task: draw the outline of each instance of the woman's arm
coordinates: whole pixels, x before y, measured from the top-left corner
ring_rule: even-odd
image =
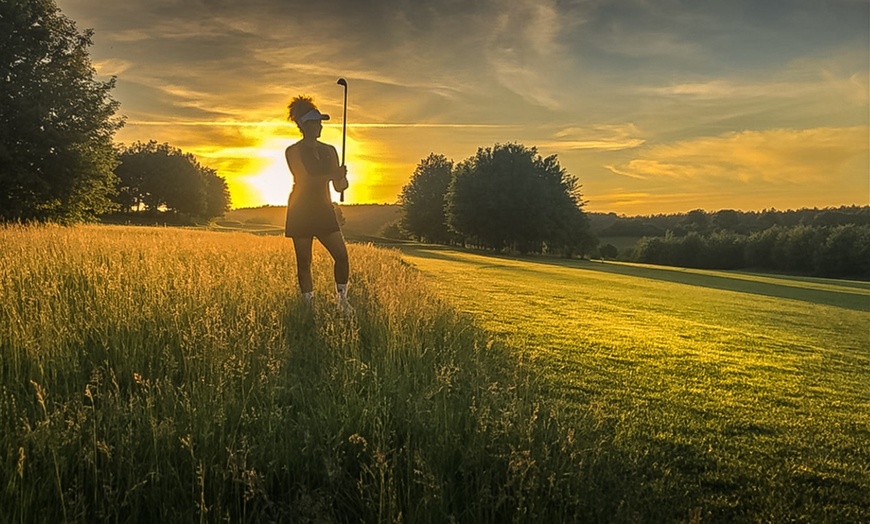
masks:
[[[347,189],[349,185],[347,178],[347,170],[346,166],[338,164],[338,156],[334,146],[329,146],[333,157],[335,160],[333,174],[330,178],[331,178],[335,191],[341,192]]]

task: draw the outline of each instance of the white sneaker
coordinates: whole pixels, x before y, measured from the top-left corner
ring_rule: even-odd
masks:
[[[304,292],[306,293],[302,293],[302,301],[305,306],[309,307],[313,307],[314,297],[314,293],[312,292]]]
[[[339,295],[337,298],[339,310],[344,314],[350,315],[354,313],[354,308],[350,304],[346,297]]]

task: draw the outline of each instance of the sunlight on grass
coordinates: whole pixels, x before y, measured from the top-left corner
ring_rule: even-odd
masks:
[[[73,228],[9,226],[0,229],[0,436],[4,463],[0,504],[10,521],[334,521],[487,522],[866,521],[870,504],[870,383],[868,376],[866,286],[856,283],[694,271],[547,259],[518,260],[409,245],[401,252],[350,244],[355,317],[342,316],[333,302],[330,260],[323,249],[315,249],[315,307],[306,309],[297,294],[292,246],[281,237],[162,228],[83,226]]]
[[[176,229],[85,226],[75,227],[0,227],[0,440],[4,463],[0,504],[8,521],[332,521],[497,522],[525,518],[557,521],[594,512],[592,496],[584,496],[584,451],[593,434],[561,423],[533,383],[528,368],[428,290],[421,276],[402,263],[398,255],[366,246],[349,246],[355,270],[351,298],[357,308],[355,317],[342,316],[329,293],[333,283],[327,253],[315,250],[316,306],[309,310],[297,296],[292,246],[285,238]]]
[[[641,473],[655,478],[635,478],[631,485],[640,492],[651,489],[660,497],[682,489],[693,494],[707,517],[716,520],[755,518],[763,511],[782,519],[826,520],[838,513],[848,520],[867,513],[870,502],[870,355],[866,352],[870,338],[870,295],[867,284],[699,271],[676,278],[672,269],[541,259],[516,260],[434,248],[406,247],[405,258],[438,285],[441,295],[479,320],[485,328],[540,364],[548,382],[566,394],[581,417],[594,416],[597,425],[612,425],[614,446],[646,463]],[[847,295],[844,308],[811,302],[816,298],[827,302],[831,291]],[[779,298],[770,294],[790,295],[797,288],[802,299]],[[770,289],[772,282],[790,289]],[[826,499],[831,508],[816,503]]]

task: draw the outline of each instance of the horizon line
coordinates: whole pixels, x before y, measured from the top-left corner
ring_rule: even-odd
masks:
[[[173,125],[191,127],[201,126],[208,127],[283,127],[296,126],[291,122],[269,121],[179,121],[145,121],[136,120],[125,122],[125,125],[140,126],[169,126]],[[427,128],[515,128],[521,126],[517,124],[485,124],[463,123],[348,123],[346,127],[361,128],[404,128],[408,127]],[[344,124],[329,122],[323,126],[340,126]]]

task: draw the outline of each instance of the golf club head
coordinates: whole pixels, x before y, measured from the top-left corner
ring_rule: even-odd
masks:
[[[339,78],[337,82],[338,85],[341,85],[345,87],[346,89],[347,85],[347,81],[343,78]]]

